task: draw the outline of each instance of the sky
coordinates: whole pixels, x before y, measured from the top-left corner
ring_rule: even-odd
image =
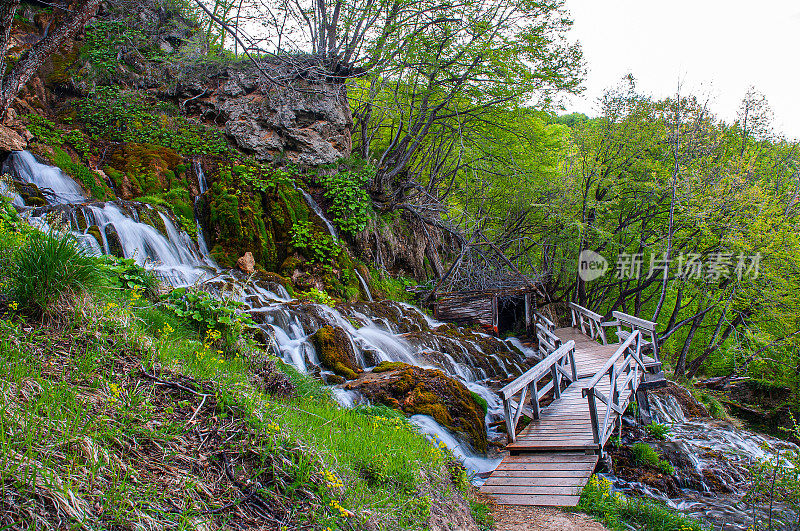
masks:
[[[711,109],[719,118],[732,122],[748,87],[752,86],[765,95],[774,113],[774,129],[792,139],[800,140],[800,3],[796,0],[669,0],[565,0],[574,22],[571,36],[581,42],[588,69],[584,95],[567,98],[566,111],[582,112],[592,116],[597,116],[597,99],[607,87],[615,86],[626,73],[633,73],[641,92],[659,98],[674,95],[680,81],[683,94],[693,94],[709,100]]]

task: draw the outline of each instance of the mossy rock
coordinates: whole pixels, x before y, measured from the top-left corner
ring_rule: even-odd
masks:
[[[86,233],[94,237],[101,249],[103,248],[103,241],[102,237],[101,230],[98,225],[93,225],[87,228]]]
[[[382,362],[371,372],[364,375],[354,382],[348,383],[344,388],[359,391],[367,400],[401,410],[408,415],[421,414],[431,416],[440,424],[452,431],[464,435],[476,450],[486,452],[487,441],[484,409],[465,385],[438,370],[422,368],[399,362]]]
[[[363,370],[358,364],[353,346],[345,330],[339,327],[325,326],[313,334],[310,338],[323,365],[337,374],[348,379],[355,379]]]
[[[110,255],[111,254],[124,259],[124,251],[117,231],[115,227],[111,222],[104,227],[106,239],[108,243]]]

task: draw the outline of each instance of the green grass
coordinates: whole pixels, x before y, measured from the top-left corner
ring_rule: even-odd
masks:
[[[89,256],[77,243],[74,237],[69,233],[32,231],[27,237],[26,241],[13,255],[7,268],[8,284],[8,292],[14,300],[13,305],[35,317],[40,317],[57,305],[69,305],[86,292],[95,292],[105,283],[105,279],[94,257]]]
[[[627,497],[611,491],[611,481],[593,475],[589,482],[582,492],[578,509],[596,517],[614,531],[626,531],[632,528],[650,531],[700,531],[706,528],[699,522],[661,504],[644,499]]]
[[[644,427],[648,435],[658,440],[666,440],[666,436],[671,432],[671,428],[664,424],[656,423],[652,423]]]
[[[332,400],[326,387],[280,362],[274,362],[248,341],[238,354],[224,356],[184,319],[120,288],[97,296],[95,319],[75,318],[55,330],[35,325],[33,333],[20,313],[12,312],[0,319],[0,389],[0,487],[14,499],[24,500],[39,516],[26,514],[23,503],[12,514],[53,525],[58,519],[45,508],[58,505],[68,526],[77,521],[75,515],[88,508],[92,525],[103,527],[130,527],[135,521],[181,529],[195,528],[200,517],[213,529],[224,527],[225,515],[210,517],[206,513],[235,502],[243,495],[220,474],[219,454],[227,454],[237,475],[246,474],[265,486],[261,496],[288,510],[285,516],[296,528],[360,529],[368,517],[377,530],[420,529],[434,506],[440,514],[471,489],[465,474],[446,449],[436,448],[399,413],[383,406],[342,409]],[[255,375],[263,376],[270,363],[280,368],[295,389],[289,399],[267,395],[254,380]],[[488,509],[473,503],[475,517],[488,530]],[[174,383],[194,389],[206,399],[170,386]],[[35,478],[48,478],[49,490],[43,490]],[[143,374],[153,374],[166,383],[157,384]],[[0,515],[0,527],[15,524]],[[197,450],[203,437],[210,437],[203,450]],[[225,437],[208,436],[222,429]]]
[[[666,460],[662,460],[657,452],[649,445],[645,443],[635,443],[631,448],[635,461],[641,465],[654,467],[669,475],[674,474],[675,471],[673,466]]]

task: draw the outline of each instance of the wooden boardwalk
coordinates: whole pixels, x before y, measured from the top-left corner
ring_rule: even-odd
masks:
[[[492,496],[500,504],[555,506],[577,506],[581,491],[594,471],[602,452],[603,446],[613,431],[621,413],[633,398],[645,371],[655,360],[640,355],[640,338],[637,332],[622,344],[602,344],[574,328],[545,329],[541,327],[543,334],[539,342],[551,345],[543,354],[547,354],[541,362],[501,391],[506,405],[506,424],[514,434],[506,448],[509,453],[482,486],[481,491]],[[517,420],[523,415],[533,419],[522,431],[516,433]],[[548,405],[539,407],[538,401],[551,393],[557,396]],[[539,390],[538,380],[550,376],[550,382]],[[521,392],[522,396],[516,404],[510,397]],[[599,327],[599,316],[581,308],[594,316]],[[572,372],[576,378],[568,376],[574,359]],[[531,400],[531,408],[526,405],[526,397]],[[591,414],[590,404],[595,408],[595,416]],[[612,376],[617,384],[612,387]]]

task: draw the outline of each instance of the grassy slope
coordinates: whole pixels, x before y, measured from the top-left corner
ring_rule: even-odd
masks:
[[[81,296],[45,317],[45,324],[20,313],[21,305],[8,296],[10,279],[4,275],[0,300],[0,526],[55,528],[82,524],[88,528],[139,529],[163,526],[180,529],[213,529],[222,527],[308,529],[422,529],[433,514],[472,525],[468,503],[469,487],[466,476],[447,451],[433,446],[404,419],[386,408],[341,409],[317,382],[300,375],[248,342],[226,357],[212,334],[203,338],[186,322],[131,290],[106,288],[91,296]],[[0,251],[14,251],[25,238],[0,223]]]

